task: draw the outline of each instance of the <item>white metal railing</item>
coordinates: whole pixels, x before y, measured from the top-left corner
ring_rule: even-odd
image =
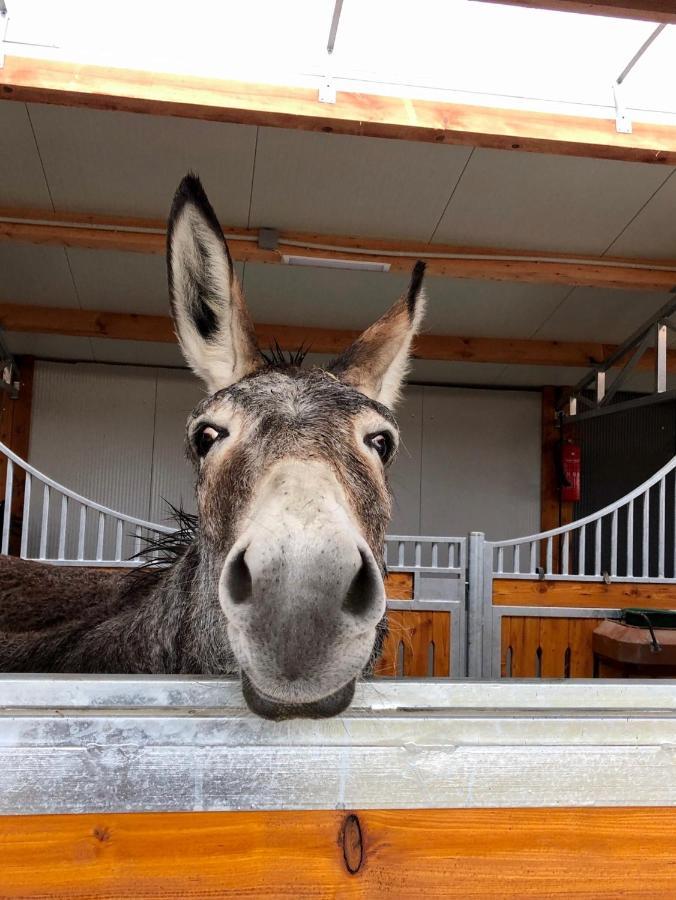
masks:
[[[67,565],[80,565],[114,567],[141,566],[147,559],[139,555],[148,540],[155,540],[162,535],[171,534],[175,529],[153,523],[115,511],[82,496],[49,478],[21,459],[0,442],[0,453],[6,461],[5,493],[0,532],[0,554],[8,554],[12,540],[16,540],[21,558]],[[22,509],[21,516],[12,517],[12,508],[18,499]],[[16,478],[18,468],[22,478]],[[20,503],[20,490],[24,499]]]
[[[567,525],[536,534],[514,539],[486,542],[493,552],[493,574],[498,577],[582,580],[616,580],[638,582],[676,582],[676,456],[654,475],[622,498],[594,513]]]

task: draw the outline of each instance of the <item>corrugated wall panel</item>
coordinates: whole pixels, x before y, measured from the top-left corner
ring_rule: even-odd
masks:
[[[187,458],[185,450],[185,428],[188,415],[197,402],[205,396],[199,380],[191,372],[176,370],[157,370],[157,396],[150,510],[150,520],[160,523],[166,519],[168,512],[167,502],[191,512],[195,512],[194,484],[195,476],[193,468]]]
[[[147,518],[149,511],[156,386],[156,370],[150,368],[88,364],[68,364],[39,361],[35,367],[29,462],[41,471],[88,498],[131,515]],[[58,511],[54,509],[50,521],[50,543],[55,540]],[[88,525],[88,546],[90,554],[96,525],[92,520]],[[31,530],[31,547],[35,544],[37,524],[34,520]]]
[[[472,530],[484,531],[489,539],[517,537],[538,531],[540,515],[541,397],[539,392],[505,391],[424,387],[421,514],[421,529],[424,534],[463,535]]]

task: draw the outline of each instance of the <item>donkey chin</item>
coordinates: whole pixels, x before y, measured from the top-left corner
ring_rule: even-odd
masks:
[[[259,490],[246,521],[254,523],[238,538],[224,562],[219,585],[219,599],[226,617],[229,642],[241,668],[244,697],[253,712],[270,719],[332,716],[344,710],[354,697],[355,681],[368,665],[375,645],[377,627],[385,613],[386,600],[383,578],[372,551],[357,526],[336,478],[321,464],[289,462],[276,466]]]

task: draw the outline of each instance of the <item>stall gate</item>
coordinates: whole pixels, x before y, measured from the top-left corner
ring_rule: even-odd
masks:
[[[465,537],[387,536],[385,551],[390,629],[376,673],[382,677],[571,678],[592,676],[591,632],[603,618],[617,618],[626,606],[676,607],[676,457],[628,495],[590,516],[550,531],[510,540],[488,541],[480,531]],[[87,499],[45,476],[0,443],[0,462],[6,466],[0,553],[53,564],[127,568],[162,561],[143,551],[146,542],[171,533],[173,528],[128,516]]]

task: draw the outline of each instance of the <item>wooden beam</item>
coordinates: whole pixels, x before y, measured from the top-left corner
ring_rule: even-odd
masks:
[[[19,395],[13,399],[8,392],[0,391],[0,441],[25,460],[28,460],[29,449],[32,403],[34,366],[33,356],[19,356],[16,361],[19,372]],[[19,467],[15,467],[11,503],[11,524],[9,550],[11,554],[18,554],[20,545],[20,525],[23,509],[25,482],[25,473]],[[0,501],[6,502],[6,481],[7,459],[0,453]]]
[[[642,20],[658,23],[676,23],[676,7],[673,0],[615,0],[608,2],[592,0],[537,0],[482,0],[485,2],[539,9],[606,16]]]
[[[495,578],[493,590],[493,606],[511,606],[597,608],[651,607],[671,610],[675,606],[673,584],[630,583],[614,582],[609,583],[581,581],[548,581],[502,578]]]
[[[416,338],[412,351],[415,359],[503,364],[575,367],[588,367],[602,360],[615,350],[615,346],[591,342],[570,342],[524,339],[468,337],[424,334]],[[65,308],[30,306],[22,304],[0,303],[0,328],[10,332],[34,333],[167,343],[176,342],[170,317]],[[261,348],[278,343],[283,350],[296,350],[302,346],[315,353],[336,354],[342,351],[359,335],[359,331],[300,326],[256,324],[256,332]],[[654,351],[648,349],[638,366],[639,370],[654,370]],[[676,350],[668,350],[668,372],[676,372]]]
[[[676,840],[676,810],[669,808],[436,809],[333,811],[8,816],[0,818],[3,846],[2,897],[88,897],[180,898],[294,897],[443,898],[494,898],[591,897],[601,900],[620,897],[673,897],[674,877],[673,847]]]
[[[224,225],[223,229],[229,240],[231,256],[237,261],[280,264],[284,255],[298,255],[314,258],[387,263],[392,271],[409,272],[417,259],[426,259],[429,274],[433,276],[533,283],[546,283],[646,291],[668,292],[676,283],[676,260],[633,259],[543,252],[514,249],[456,246],[328,234],[281,231],[278,249],[265,251],[258,246],[258,230]],[[46,245],[156,254],[165,254],[166,245],[164,221],[79,213],[0,208],[0,240]]]
[[[417,141],[645,162],[669,165],[676,165],[676,127],[653,123],[634,123],[632,135],[617,133],[614,118],[602,119],[523,110],[512,110],[358,93],[338,92],[336,104],[319,103],[317,89],[255,84],[173,74],[155,73],[8,56],[0,73],[0,98],[24,101],[210,120],[215,121]]]
[[[413,348],[413,357],[418,359],[523,365],[588,367],[602,360],[615,350],[615,346],[591,342],[569,342],[523,339],[469,337],[423,334],[416,338]],[[32,306],[22,304],[0,303],[0,327],[8,332],[34,333],[167,343],[176,341],[170,317],[126,313]],[[358,335],[359,331],[288,325],[256,324],[256,332],[261,348],[278,342],[283,350],[296,350],[303,345],[313,353],[336,354],[345,349]],[[652,371],[654,367],[654,351],[648,350],[637,368]],[[668,372],[676,372],[676,351],[670,350],[668,354]]]

